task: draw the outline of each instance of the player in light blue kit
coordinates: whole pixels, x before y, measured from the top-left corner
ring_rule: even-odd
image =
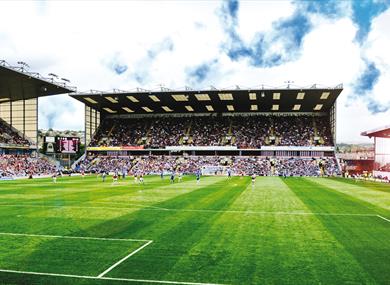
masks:
[[[231,171],[230,167],[227,171],[228,177],[228,179],[231,179]]]
[[[196,183],[199,184],[200,182],[201,171],[200,173],[199,169],[196,174]]]
[[[175,175],[174,171],[172,171],[170,178],[170,183],[174,183]]]

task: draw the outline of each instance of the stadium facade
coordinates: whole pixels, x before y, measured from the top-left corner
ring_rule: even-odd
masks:
[[[374,169],[373,173],[374,177],[385,177],[390,178],[390,125],[382,127],[368,131],[362,132],[361,135],[366,136],[370,138],[374,138],[375,155],[374,160]]]
[[[111,92],[96,92],[71,94],[72,97],[85,104],[85,140],[88,145],[86,149],[86,163],[79,165],[86,170],[103,171],[111,172],[129,168],[139,173],[158,173],[162,171],[193,173],[200,167],[205,174],[217,173],[224,174],[231,169],[235,174],[248,175],[317,175],[321,173],[330,175],[339,174],[340,167],[335,158],[336,128],[336,101],[342,90],[342,84],[332,88],[318,88],[314,85],[309,88],[266,88],[252,89],[170,90],[164,88],[158,92],[139,89],[135,92],[115,90]]]

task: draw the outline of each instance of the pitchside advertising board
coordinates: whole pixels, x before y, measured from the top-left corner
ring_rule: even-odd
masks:
[[[70,154],[79,152],[80,138],[76,137],[63,137],[59,136],[53,137],[46,136],[44,142],[44,148],[46,153],[68,153]]]

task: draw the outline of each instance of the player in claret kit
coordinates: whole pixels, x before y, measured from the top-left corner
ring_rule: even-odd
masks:
[[[117,183],[118,179],[118,174],[116,171],[113,176],[113,183]]]

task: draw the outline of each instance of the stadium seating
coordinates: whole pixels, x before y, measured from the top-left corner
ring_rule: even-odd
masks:
[[[30,145],[30,142],[26,139],[23,138],[6,123],[2,120],[0,120],[0,143],[6,144],[25,145]]]
[[[296,146],[310,146],[315,145],[332,146],[333,144],[328,118],[322,117],[305,116],[300,116],[220,116],[168,117],[133,119],[108,119],[103,122],[95,137],[91,142],[89,146],[143,146],[147,148],[162,148],[166,146],[186,145],[197,146],[216,146],[233,145],[242,148],[258,148],[263,145]]]
[[[233,156],[228,156],[224,157],[218,156],[148,156],[136,157],[130,156],[126,157],[104,156],[97,156],[87,158],[79,164],[78,168],[85,171],[94,173],[107,172],[155,174],[159,174],[163,171],[168,172],[176,171],[188,174],[192,174],[206,167],[218,167],[224,170],[231,169],[234,175],[250,175],[254,174],[263,176],[274,175],[301,176],[316,176],[321,173],[320,168],[324,169],[322,174],[329,175],[338,175],[339,171],[337,164],[334,158],[324,158],[316,160],[309,158],[293,159],[295,158],[277,158]]]
[[[9,155],[0,155],[0,177],[20,177],[32,175],[48,175],[52,174],[56,171],[56,167],[51,162],[46,159],[42,158],[34,158],[27,155]]]
[[[156,117],[123,119],[108,119],[104,120],[90,146],[141,146],[145,148],[163,148],[167,146],[236,146],[241,149],[259,148],[263,146],[312,146],[316,145],[333,146],[333,142],[330,127],[329,118],[303,115],[297,116],[217,116]],[[281,157],[269,158],[262,156],[155,156],[105,156],[92,154],[78,165],[79,169],[93,173],[107,172],[156,174],[156,173],[177,171],[190,174],[206,168],[215,169],[220,174],[225,173],[228,167],[234,175],[277,175],[298,176],[335,175],[340,174],[336,160],[332,157],[320,159],[304,158],[285,158]],[[323,165],[319,166],[321,160]]]

